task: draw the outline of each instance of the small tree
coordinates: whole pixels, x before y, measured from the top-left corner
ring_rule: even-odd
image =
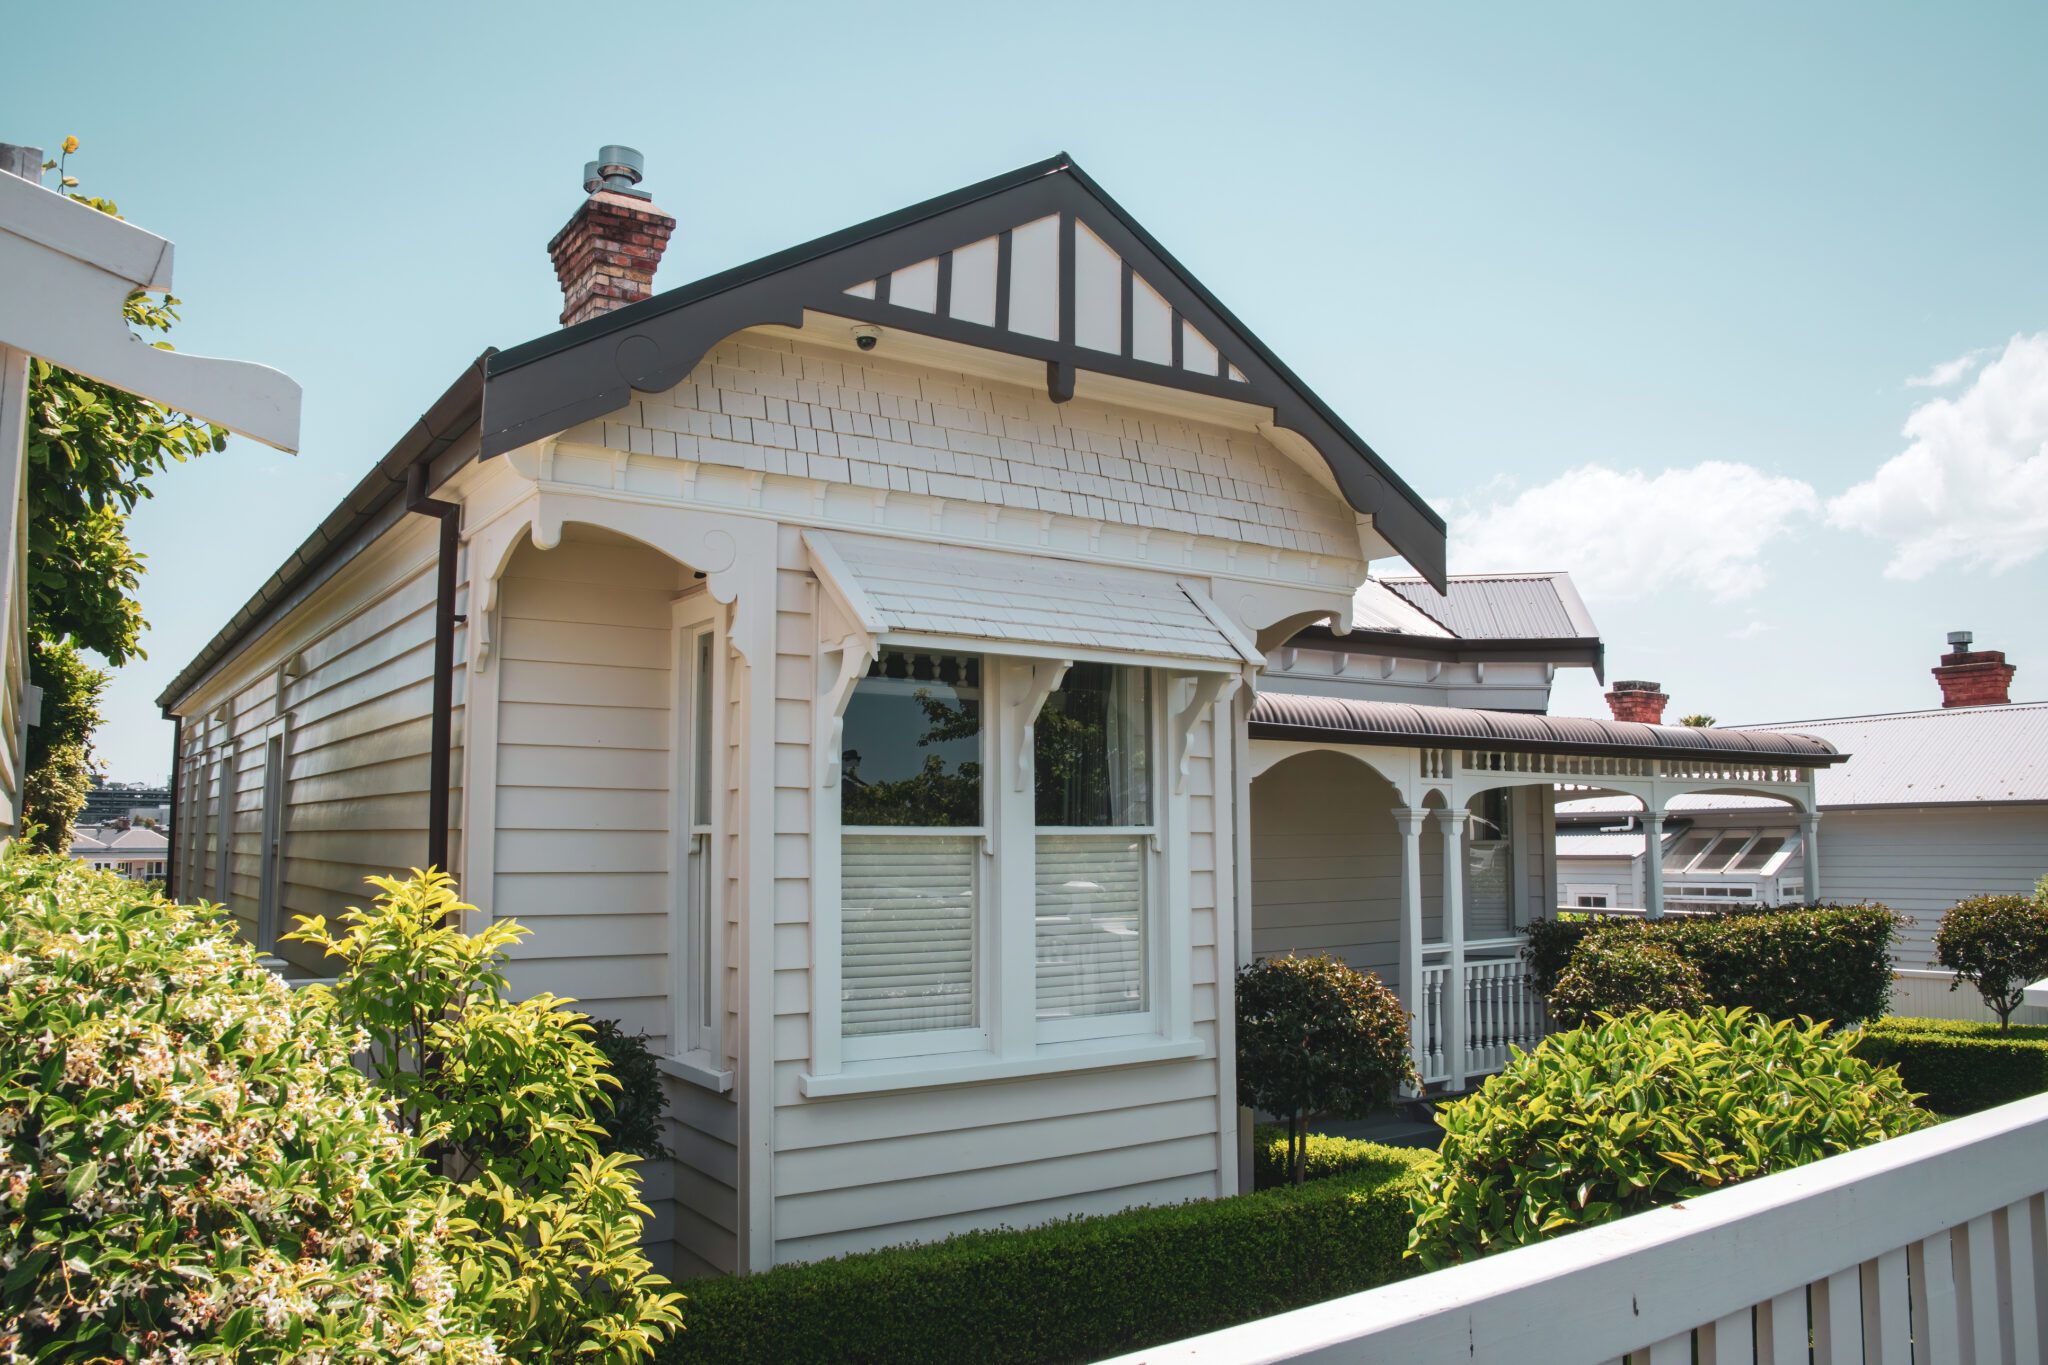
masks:
[[[1358,1119],[1387,1104],[1397,1084],[1421,1085],[1409,1057],[1408,1015],[1394,991],[1374,975],[1361,973],[1327,954],[1313,957],[1277,957],[1254,962],[1237,972],[1236,983],[1239,1104],[1283,1118],[1288,1128],[1290,1176],[1296,1185],[1304,1182],[1306,1121],[1321,1114]]]
[[[2035,896],[1983,895],[1964,900],[1945,914],[1935,940],[1938,961],[1954,973],[1951,991],[1971,983],[1998,1017],[2002,1031],[2008,1028],[2010,1016],[2023,1002],[2024,987],[2048,974],[2048,897],[2038,887]]]
[[[1680,718],[1678,723],[1682,726],[1694,728],[1708,728],[1717,724],[1717,719],[1712,715],[1704,713],[1692,713]]]

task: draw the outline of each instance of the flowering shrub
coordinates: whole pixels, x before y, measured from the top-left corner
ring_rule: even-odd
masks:
[[[343,961],[335,986],[309,988],[310,1004],[361,1030],[372,1044],[365,1061],[398,1104],[399,1122],[463,1178],[454,1191],[468,1235],[462,1269],[500,1343],[519,1360],[641,1360],[680,1322],[680,1297],[656,1274],[638,1245],[645,1215],[632,1155],[599,1150],[607,1135],[597,1120],[618,1088],[585,1015],[563,1008],[571,1002],[543,993],[517,1002],[504,999],[506,949],[529,932],[512,920],[494,921],[471,936],[460,925],[475,908],[460,902],[446,873],[415,870],[409,879],[370,878],[380,893],[368,909],[352,908],[331,929],[323,917],[301,918],[293,937]]]
[[[382,1096],[349,1062],[359,1040],[330,1016],[305,1008],[212,909],[177,906],[130,882],[15,845],[0,861],[0,1361],[123,1359],[163,1363],[219,1355],[242,1361],[493,1361],[505,1359],[469,1285],[493,1282],[488,1268],[463,1269],[469,1226],[454,1188],[429,1171]]]

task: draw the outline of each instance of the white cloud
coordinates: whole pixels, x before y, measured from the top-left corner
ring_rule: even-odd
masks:
[[[1929,400],[1911,412],[1902,431],[1910,444],[1872,476],[1828,502],[1830,524],[1896,542],[1884,573],[1894,579],[1917,579],[1950,564],[2001,572],[2027,562],[2048,550],[2048,333],[2016,336],[1959,396]]]
[[[1948,361],[1935,365],[1926,374],[1910,377],[1905,382],[1906,387],[1946,388],[1958,381],[1974,368],[1982,357],[1988,353],[1987,349],[1980,348]]]
[[[1564,568],[1587,596],[1617,600],[1644,597],[1670,588],[1699,587],[1715,600],[1728,601],[1753,594],[1766,585],[1765,550],[1794,524],[1819,513],[1819,500],[1811,485],[1740,463],[1709,461],[1652,475],[1592,464],[1570,470],[1550,482],[1513,493],[1508,489],[1452,517],[1450,548],[1457,571]]]
[[[1742,640],[1754,638],[1774,630],[1777,628],[1761,617],[1753,617],[1740,627],[1728,632],[1728,638],[1732,640]]]

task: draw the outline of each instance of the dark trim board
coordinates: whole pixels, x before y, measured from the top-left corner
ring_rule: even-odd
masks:
[[[1341,636],[1326,627],[1309,626],[1290,639],[1286,647],[1459,663],[1472,662],[1538,662],[1590,667],[1604,682],[1604,644],[1597,638],[1580,637],[1471,640],[1422,636],[1393,631],[1355,630]]]
[[[681,382],[719,340],[750,326],[800,327],[806,309],[1051,362],[1271,408],[1277,425],[1297,433],[1319,451],[1349,506],[1372,517],[1375,530],[1427,580],[1441,587],[1446,575],[1445,523],[1385,462],[1147,232],[1067,157],[1059,156],[656,296],[492,356],[485,370],[481,452],[485,459],[616,410],[641,392],[663,391]],[[997,326],[987,327],[893,304],[884,283],[894,270],[938,257],[970,242],[996,235],[1000,262],[1010,254],[1009,229],[1053,213],[1060,217],[1060,339],[1048,341],[1008,332],[1007,269],[998,269]],[[1173,364],[1164,366],[1073,345],[1073,237],[1081,221],[1160,292],[1173,311]],[[1196,327],[1220,351],[1216,375],[1180,369],[1182,318]],[[870,280],[878,282],[871,301],[844,292]],[[1232,365],[1246,377],[1242,383],[1226,378]]]

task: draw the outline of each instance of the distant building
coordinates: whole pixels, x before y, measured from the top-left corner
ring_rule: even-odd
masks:
[[[168,839],[160,829],[138,826],[127,827],[117,824],[80,825],[72,831],[71,855],[97,870],[111,871],[130,880],[161,881],[165,879],[168,856]]]
[[[82,826],[103,825],[123,821],[133,824],[147,822],[163,825],[169,818],[170,792],[167,786],[138,783],[100,783],[96,784],[89,790],[77,823]]]
[[[1849,758],[1816,772],[1817,802],[1827,836],[1823,896],[1831,901],[1877,900],[1912,917],[1896,953],[1901,968],[1923,970],[1934,966],[1933,938],[1948,907],[1971,895],[2029,891],[2048,870],[2048,703],[2013,703],[2008,696],[2014,670],[1999,651],[1972,651],[1970,635],[1959,631],[1933,673],[1944,694],[1941,709],[1752,726],[1753,730],[1794,731],[1827,741]],[[1666,906],[1677,910],[1743,902],[1799,902],[1807,895],[1797,850],[1804,833],[1799,812],[1789,805],[1748,795],[1704,793],[1673,798],[1665,806],[1658,845]],[[1557,803],[1558,880],[1564,908],[1624,908],[1645,905],[1647,814],[1633,797],[1602,796]]]

